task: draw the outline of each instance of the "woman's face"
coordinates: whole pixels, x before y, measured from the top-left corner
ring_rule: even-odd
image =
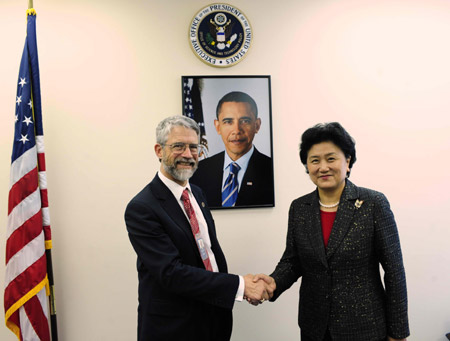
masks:
[[[307,168],[312,181],[321,191],[334,191],[344,189],[346,175],[350,170],[349,166],[350,158],[346,158],[342,150],[332,142],[322,142],[312,146],[307,155]]]

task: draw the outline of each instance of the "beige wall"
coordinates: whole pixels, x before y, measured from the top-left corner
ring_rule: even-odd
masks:
[[[34,0],[38,16],[37,31],[40,62],[49,193],[54,245],[54,264],[59,332],[60,340],[134,340],[136,327],[137,283],[134,252],[129,243],[123,219],[126,203],[156,174],[158,163],[153,151],[155,125],[165,116],[181,112],[181,75],[271,75],[276,198],[276,208],[213,212],[218,233],[232,273],[271,272],[284,249],[288,207],[293,199],[314,189],[296,155],[301,131],[320,121],[340,121],[356,139],[358,156],[351,178],[356,184],[383,191],[390,200],[399,226],[407,274],[412,340],[444,340],[444,334],[450,331],[449,210],[450,198],[450,114],[450,3],[446,0],[373,1],[365,0],[315,1],[309,0],[261,1],[237,0],[231,2],[248,16],[254,31],[254,43],[247,58],[236,66],[226,69],[213,68],[201,62],[191,51],[187,40],[189,23],[196,11],[209,3],[198,0],[146,1]],[[0,4],[0,227],[0,287],[3,283],[5,230],[16,82],[25,34],[26,1],[2,0]],[[245,303],[235,304],[233,340],[297,340],[299,334],[297,323],[298,283],[275,302],[256,308]],[[0,340],[16,339],[5,327],[0,327]]]

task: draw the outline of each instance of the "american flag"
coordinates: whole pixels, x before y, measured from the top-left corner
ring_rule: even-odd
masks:
[[[201,99],[201,95],[200,84],[201,80],[197,78],[193,78],[183,77],[183,101],[184,99],[183,108],[183,115],[191,118],[196,121],[199,126],[200,130],[200,145],[201,149],[199,153],[199,158],[200,160],[208,157],[208,145],[205,127],[202,104]]]
[[[47,188],[41,107],[40,85],[36,35],[36,12],[31,8],[27,13],[27,35],[20,66],[15,107],[15,130],[11,163],[6,248],[6,265],[4,303],[6,326],[15,333],[19,340],[50,340],[48,295],[50,290],[47,272],[47,261],[46,250],[51,249],[50,219],[48,209]]]

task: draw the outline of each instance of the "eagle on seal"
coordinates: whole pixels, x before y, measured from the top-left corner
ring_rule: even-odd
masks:
[[[229,20],[223,25],[217,25],[214,20],[211,19],[209,23],[210,32],[208,34],[208,43],[214,46],[215,45],[220,50],[227,48],[229,48],[237,37],[237,34],[232,34],[232,30],[234,23]]]

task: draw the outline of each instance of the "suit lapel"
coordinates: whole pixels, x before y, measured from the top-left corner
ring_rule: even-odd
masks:
[[[220,247],[217,237],[213,218],[209,209],[206,204],[202,194],[198,189],[191,186],[193,194],[201,210],[207,224],[208,232],[211,245],[212,252],[214,253],[215,259],[220,272],[228,273],[226,261],[223,252]]]
[[[211,217],[209,209],[206,208],[206,204],[204,199],[202,195],[195,189],[191,186],[192,191],[195,198],[202,212],[208,226],[209,235],[210,233],[215,231],[211,231],[211,226],[215,225],[214,224]]]
[[[338,248],[351,226],[351,222],[355,211],[354,201],[358,196],[358,191],[356,186],[348,180],[347,180],[345,189],[342,194],[338,210],[336,214],[336,217],[333,225],[326,252],[326,256],[327,260],[331,257]]]
[[[256,147],[253,153],[253,154],[249,160],[247,168],[243,178],[239,192],[238,201],[240,195],[241,197],[246,194],[244,193],[253,189],[253,185],[255,173],[255,162],[256,152],[257,154]],[[258,171],[262,171],[261,169]]]
[[[222,192],[223,172],[225,157],[225,152],[221,152],[217,158],[218,162],[214,163],[210,163],[211,167],[208,171],[212,174],[216,174],[218,175],[213,177],[209,180],[211,180],[211,184],[212,192],[218,194],[218,206],[221,207],[222,197]],[[202,209],[203,211],[203,206]]]
[[[152,191],[157,199],[160,201],[161,206],[172,219],[183,233],[187,235],[190,240],[192,241],[193,247],[197,248],[194,238],[192,234],[191,227],[189,222],[185,214],[179,205],[177,200],[169,189],[164,184],[157,175],[151,183]]]
[[[308,235],[310,242],[318,257],[326,268],[328,268],[328,265],[326,257],[322,231],[321,225],[320,212],[320,208],[318,202],[317,190],[309,195],[309,202],[305,203],[308,205],[307,209],[310,210],[309,214],[304,214],[310,220],[305,222],[308,230]]]
[[[222,204],[222,184],[223,176],[224,158],[225,152],[222,152],[209,158],[205,159],[203,165],[201,162],[200,166],[206,168],[201,170],[203,171],[197,175],[204,177],[198,182],[194,181],[193,183],[199,185],[205,193],[207,197],[209,207],[222,207],[221,202]],[[210,176],[210,174],[214,174],[214,176]]]
[[[207,207],[203,197],[197,190],[193,190],[194,197],[195,197],[204,217],[207,224],[208,232],[211,243],[211,248],[213,249],[213,253],[215,247],[218,243],[216,235],[215,227],[213,219],[209,210]]]

